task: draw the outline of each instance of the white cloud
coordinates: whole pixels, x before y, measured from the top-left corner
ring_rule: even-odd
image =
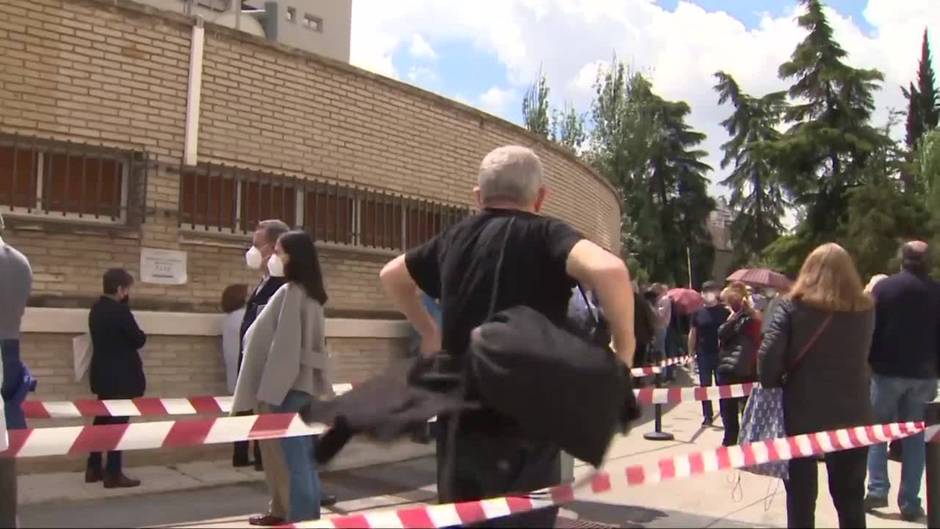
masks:
[[[756,94],[787,88],[788,83],[779,79],[776,70],[806,33],[795,24],[796,9],[778,15],[764,14],[758,26],[749,28],[725,12],[711,12],[681,0],[674,11],[666,11],[651,0],[479,0],[475,2],[443,2],[428,0],[356,0],[354,4],[352,58],[356,65],[395,76],[391,58],[403,46],[413,45],[417,34],[422,40],[460,42],[494,56],[505,68],[505,82],[478,97],[481,107],[515,121],[520,110],[508,104],[509,94],[521,94],[541,66],[548,77],[556,104],[568,99],[587,112],[592,97],[595,72],[615,54],[636,69],[648,73],[656,91],[666,98],[686,100],[692,108],[690,123],[710,136],[703,147],[711,153],[708,160],[717,170],[721,145],[727,138],[719,123],[730,110],[719,106],[713,89],[715,72],[722,69],[734,75],[746,91]],[[877,96],[876,125],[886,122],[889,108],[905,108],[899,87],[908,83],[915,73],[923,27],[933,27],[932,40],[935,60],[940,61],[940,13],[935,0],[868,0],[863,14],[873,31],[864,31],[850,17],[829,10],[830,22],[853,67],[878,68],[886,75],[884,86]]]
[[[417,33],[413,35],[409,50],[412,58],[432,61],[437,58],[437,54],[431,46],[421,35]]]
[[[407,78],[411,83],[426,89],[429,90],[436,91],[440,84],[440,78],[437,72],[430,68],[422,66],[413,66],[408,70]]]
[[[516,94],[515,90],[502,88],[494,86],[479,96],[479,107],[483,110],[495,115],[504,116],[508,110],[508,106],[510,102],[514,101]]]

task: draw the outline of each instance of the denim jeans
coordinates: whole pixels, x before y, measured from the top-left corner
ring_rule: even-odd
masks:
[[[926,403],[935,399],[937,395],[937,380],[933,378],[925,379],[916,379],[878,375],[874,373],[871,384],[871,395],[876,421],[881,424],[894,422],[923,421],[925,417]],[[924,433],[905,438],[902,442],[902,470],[898,501],[901,512],[915,512],[921,508],[920,489],[925,466],[925,446]],[[890,486],[887,468],[887,444],[881,444],[870,447],[868,459],[868,494],[874,497],[888,498]]]
[[[700,352],[696,357],[698,368],[700,387],[708,387],[713,385],[713,382],[717,380],[717,372],[716,372],[718,361],[717,355],[702,354]],[[711,400],[702,401],[703,416],[706,421],[711,420],[714,416],[713,406]]]

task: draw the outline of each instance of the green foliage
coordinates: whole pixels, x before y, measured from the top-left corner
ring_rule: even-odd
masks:
[[[579,152],[587,138],[587,134],[584,121],[584,115],[580,113],[572,106],[566,104],[563,110],[553,110],[550,140],[575,153]]]
[[[549,100],[550,90],[546,76],[540,70],[537,79],[527,91],[523,99],[522,106],[523,121],[525,128],[534,133],[542,136],[548,138],[550,133],[550,105]]]
[[[721,123],[732,138],[722,146],[724,154],[721,164],[722,169],[733,164],[734,169],[722,183],[732,191],[729,204],[736,215],[731,227],[731,237],[736,262],[745,263],[754,259],[771,243],[779,237],[783,230],[781,223],[787,204],[774,167],[766,154],[766,143],[779,140],[781,135],[776,129],[786,108],[786,92],[773,92],[757,99],[743,92],[733,77],[723,72],[718,72],[715,90],[719,93],[719,104],[731,103],[734,110],[733,114]]]
[[[908,102],[908,108],[906,128],[906,145],[913,151],[924,134],[936,128],[940,119],[940,98],[937,93],[935,73],[933,69],[927,29],[925,28],[922,41],[921,52],[916,85],[912,82],[908,88],[902,88],[903,93]]]

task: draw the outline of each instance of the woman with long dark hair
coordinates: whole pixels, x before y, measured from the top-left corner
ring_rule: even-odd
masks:
[[[332,396],[329,360],[325,345],[325,320],[323,307],[327,300],[317,251],[312,238],[306,232],[292,231],[281,236],[275,246],[275,255],[267,262],[271,276],[285,278],[286,282],[271,298],[245,336],[244,362],[236,385],[233,412],[256,409],[261,413],[296,413],[313,400]],[[316,519],[320,516],[320,482],[313,457],[314,442],[312,437],[296,437],[261,441],[266,479],[272,497],[268,513],[250,518],[249,524],[267,526]]]

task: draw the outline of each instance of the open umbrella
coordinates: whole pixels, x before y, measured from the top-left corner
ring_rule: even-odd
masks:
[[[791,281],[784,275],[768,269],[760,268],[754,268],[752,269],[741,269],[728,276],[727,281],[737,281],[754,286],[761,287],[770,288],[778,290],[788,289],[791,285]]]
[[[701,294],[695,290],[683,288],[677,288],[668,291],[666,295],[675,303],[683,314],[691,314],[704,306],[704,300]]]

